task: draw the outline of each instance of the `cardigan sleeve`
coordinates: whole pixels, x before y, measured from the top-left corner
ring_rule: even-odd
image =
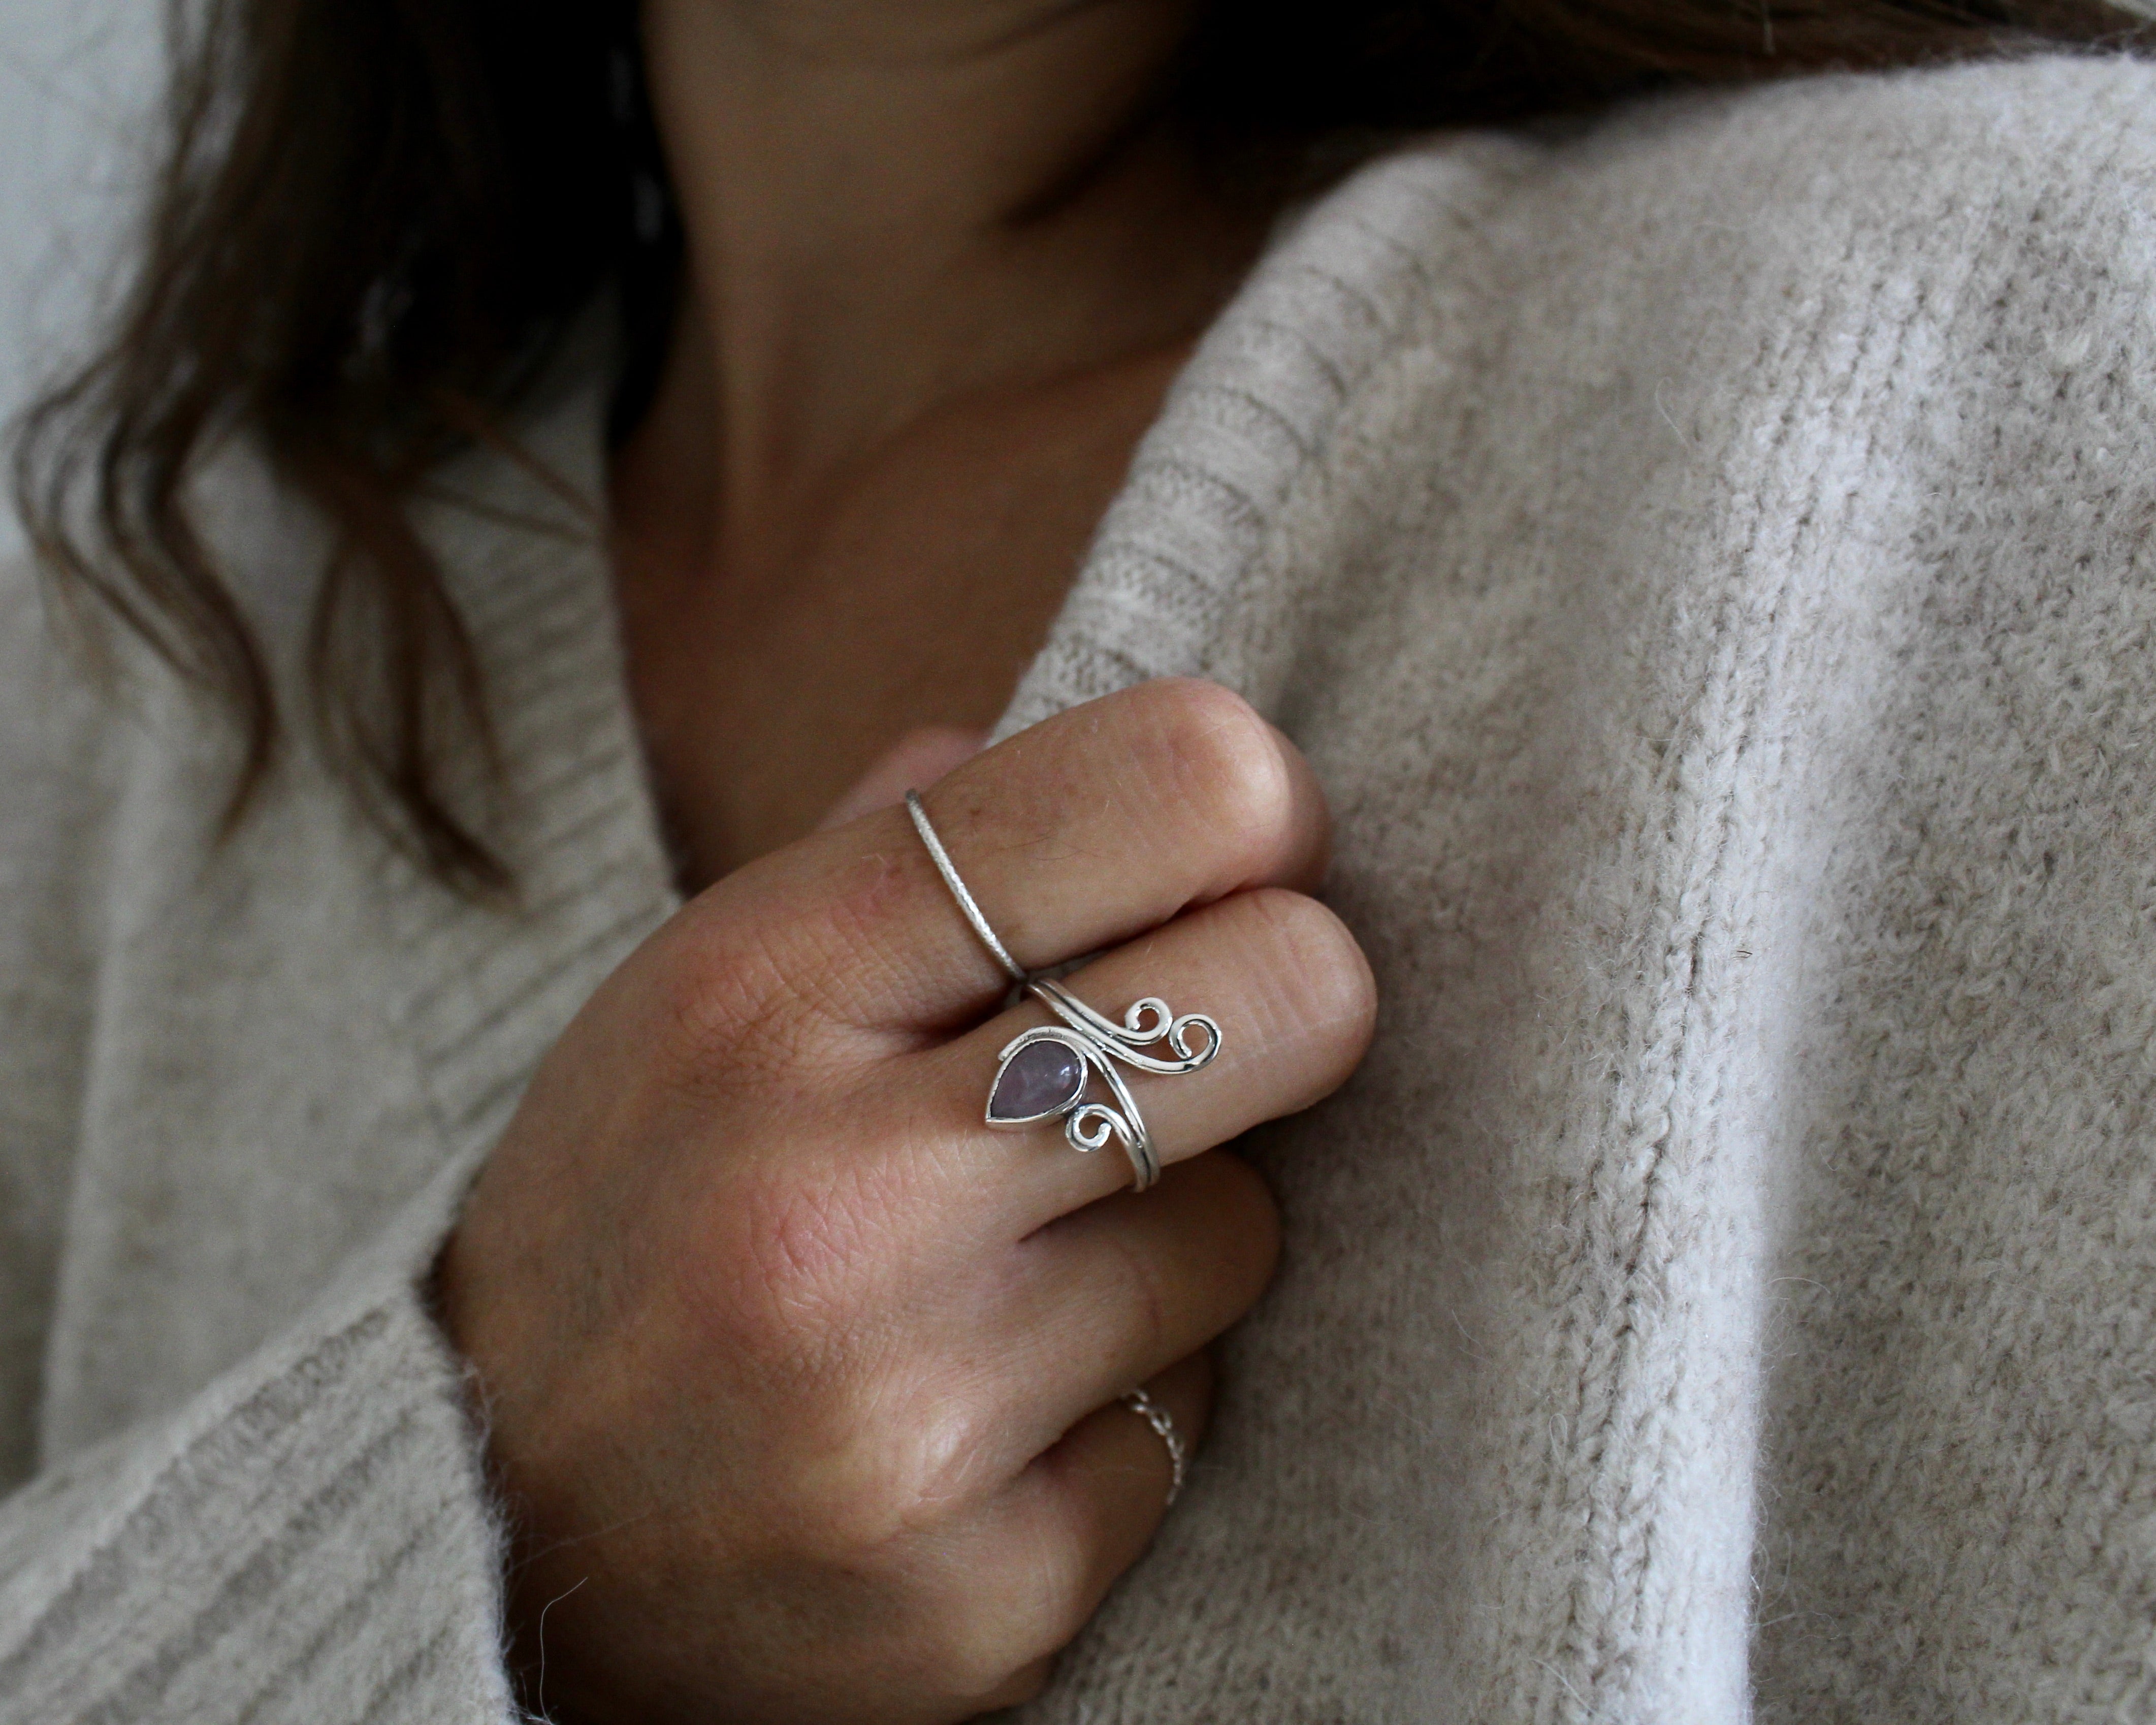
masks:
[[[29,583],[0,580],[0,1720],[9,1725],[143,1720],[499,1722],[515,1716],[500,1650],[501,1543],[459,1364],[424,1310],[420,1280],[460,1196],[469,1169],[446,1167],[285,1328],[177,1407],[61,1457],[39,1455],[47,1335],[67,1301],[63,1246],[76,1182],[77,1140],[95,1030],[100,891],[111,793],[101,751],[114,704],[61,669]]]
[[[0,1708],[8,1725],[142,1720],[495,1722],[515,1717],[500,1650],[501,1547],[455,1365],[393,1252],[375,1250],[296,1326],[150,1429],[130,1430],[29,1482],[0,1507]]]

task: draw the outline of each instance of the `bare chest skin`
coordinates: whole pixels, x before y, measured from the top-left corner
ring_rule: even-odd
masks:
[[[665,424],[647,425],[624,451],[615,475],[616,577],[631,691],[660,798],[691,891],[812,829],[830,805],[906,733],[929,725],[984,732],[994,722],[1058,613],[1089,541],[1188,347],[1181,342],[1049,385],[957,400],[899,434],[784,521],[717,552],[716,534],[669,536],[645,524],[665,516],[640,507],[641,488],[663,485],[669,452],[649,447]]]

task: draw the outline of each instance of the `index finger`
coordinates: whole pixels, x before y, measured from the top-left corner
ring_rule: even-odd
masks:
[[[1029,972],[1128,940],[1194,906],[1251,886],[1276,885],[1308,891],[1322,878],[1329,844],[1329,814],[1313,771],[1296,746],[1229,690],[1194,679],[1145,683],[1064,712],[973,758],[937,783],[922,800],[954,865],[1009,952]],[[902,808],[882,810],[767,858],[713,889],[782,944],[800,987],[827,1015],[865,1028],[943,1029],[978,1016],[1001,1000],[1010,981],[968,924]]]

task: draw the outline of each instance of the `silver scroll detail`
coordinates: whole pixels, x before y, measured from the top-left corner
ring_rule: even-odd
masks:
[[[996,1081],[1021,1050],[1042,1042],[1057,1042],[1079,1056],[1084,1071],[1101,1078],[1113,1102],[1087,1100],[1083,1080],[1065,1101],[1049,1113],[1021,1120],[997,1118],[993,1110],[996,1086],[991,1085],[988,1124],[1000,1127],[1022,1127],[1061,1115],[1068,1142],[1081,1153],[1098,1150],[1112,1137],[1121,1142],[1132,1163],[1134,1190],[1144,1191],[1158,1179],[1160,1168],[1147,1130],[1116,1063],[1158,1076],[1195,1072],[1210,1062],[1220,1049],[1221,1032],[1216,1021],[1200,1013],[1177,1017],[1159,997],[1146,997],[1131,1005],[1120,1024],[1094,1010],[1054,980],[1035,978],[1026,981],[1024,990],[1053,1011],[1061,1024],[1026,1030],[1001,1050]],[[1194,1047],[1193,1032],[1203,1033],[1203,1046]],[[1164,1045],[1168,1056],[1144,1051]]]

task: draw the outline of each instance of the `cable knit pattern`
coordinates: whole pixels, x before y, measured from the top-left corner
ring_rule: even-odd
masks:
[[[1311,751],[1339,816],[1331,896],[1373,954],[1384,1007],[1372,1059],[1332,1101],[1252,1137],[1288,1221],[1281,1279],[1228,1346],[1222,1409],[1181,1504],[1026,1716],[1029,1723],[2114,1720],[2156,1710],[2156,72],[2133,61],[2052,59],[1657,103],[1563,133],[1437,140],[1378,161],[1290,224],[1175,388],[1004,728],[1150,675],[1198,671],[1242,688]],[[1,629],[0,1466],[22,1486],[0,1509],[0,1719],[501,1720],[495,1538],[458,1375],[414,1290],[472,1167],[560,1023],[672,901],[626,708],[593,524],[524,471],[475,458],[442,479],[427,510],[495,676],[512,784],[498,822],[526,883],[514,910],[460,905],[389,857],[299,752],[235,845],[212,850],[220,733],[154,682],[128,718],[39,667],[27,612]],[[266,614],[296,617],[314,530],[235,460],[218,490],[221,533]],[[534,421],[537,453],[596,493],[597,418],[588,392]]]

